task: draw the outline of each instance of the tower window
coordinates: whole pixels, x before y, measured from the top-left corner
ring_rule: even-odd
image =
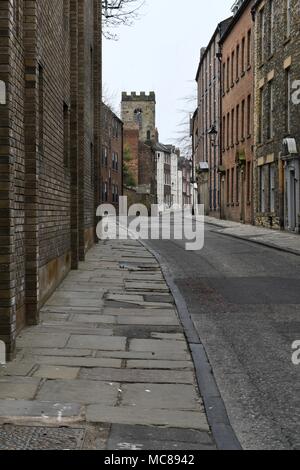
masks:
[[[139,126],[141,129],[142,125],[142,116],[143,112],[141,108],[136,108],[138,109],[135,109],[134,113],[135,121]]]

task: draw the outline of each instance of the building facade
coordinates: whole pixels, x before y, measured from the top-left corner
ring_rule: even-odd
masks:
[[[222,215],[226,219],[244,223],[253,223],[254,218],[253,191],[253,148],[254,140],[253,117],[254,68],[253,59],[253,25],[252,8],[254,4],[254,0],[240,0],[235,3],[233,11],[234,15],[220,42],[222,57],[222,79],[221,83],[222,97],[222,140],[221,144],[222,154],[222,174],[220,191],[221,197]]]
[[[211,131],[215,131],[215,137],[220,131],[220,98],[221,76],[220,63],[218,57],[220,39],[231,21],[231,17],[220,23],[216,29],[207,47],[201,49],[200,56],[200,61],[196,76],[197,88],[197,109],[193,117],[192,122],[193,151],[194,157],[195,171],[197,174],[198,196],[199,194],[198,202],[204,205],[206,214],[210,214],[216,216],[220,216],[220,179],[219,168],[220,164],[219,157],[220,152],[217,141],[213,141]]]
[[[253,11],[255,18],[255,156],[255,218],[256,224],[271,228],[284,229],[299,233],[300,229],[300,84],[300,4],[299,0],[264,0],[256,2]]]
[[[157,190],[156,199],[156,203],[158,204],[160,212],[170,209],[172,205],[172,194],[171,187],[172,189],[171,174],[171,149],[168,147],[158,143],[155,147],[156,155],[156,192]]]
[[[179,160],[179,176],[181,180],[181,173],[182,175],[182,205],[192,205],[192,191],[193,185],[192,181],[193,173],[192,162],[189,160],[185,158],[181,157]]]
[[[119,197],[123,195],[123,123],[111,109],[103,103],[102,105],[101,136],[102,153],[101,156],[101,200],[100,198],[101,203],[107,203],[115,206],[116,210],[119,206]]]
[[[8,359],[14,355],[17,332],[26,324],[37,324],[40,308],[71,268],[76,268],[95,239],[95,205],[99,200],[100,189],[98,179],[100,147],[101,57],[101,2],[97,0],[54,0],[19,1],[3,0],[0,5],[1,23],[0,56],[0,291],[0,340],[5,342]]]

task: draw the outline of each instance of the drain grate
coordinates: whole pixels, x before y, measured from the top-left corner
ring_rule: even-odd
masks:
[[[5,425],[0,427],[0,450],[80,450],[83,445],[86,430],[77,428],[73,429],[65,428],[26,427],[24,426]]]

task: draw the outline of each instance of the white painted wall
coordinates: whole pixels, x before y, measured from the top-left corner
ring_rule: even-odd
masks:
[[[161,152],[156,152],[157,172],[157,203],[160,207],[162,211],[164,207],[164,166],[165,156],[164,152],[159,151]]]

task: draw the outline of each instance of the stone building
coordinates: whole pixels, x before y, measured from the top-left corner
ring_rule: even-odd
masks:
[[[156,117],[156,99],[154,91],[147,94],[144,91],[139,94],[133,92],[129,94],[122,92],[121,114],[124,125],[124,153],[129,156],[126,164],[138,195],[137,202],[140,201],[140,196],[143,195],[154,198],[155,194],[155,151],[154,146],[157,142]]]
[[[261,0],[254,3],[253,14],[255,21],[255,171],[255,223],[266,227],[287,229],[299,233],[300,229],[300,90],[300,0]]]
[[[222,161],[221,196],[222,214],[225,219],[246,223],[253,223],[253,199],[252,194],[253,176],[253,148],[254,140],[253,117],[253,89],[254,85],[253,62],[253,27],[252,8],[255,0],[239,0],[234,4],[233,11],[234,15],[220,41],[222,60],[222,81],[221,85],[222,91],[222,121],[221,125],[222,133]]]
[[[123,195],[123,123],[111,109],[103,103],[102,105],[101,124],[101,143],[102,147],[101,162],[101,197],[100,199],[101,203],[105,203],[113,205],[117,208],[119,207],[119,197]]]
[[[219,120],[220,112],[220,88],[221,84],[220,79],[221,74],[220,63],[218,59],[219,47],[219,42],[230,22],[232,18],[229,18],[220,23],[217,27],[207,47],[201,49],[200,56],[200,62],[198,68],[196,77],[197,87],[197,109],[193,117],[192,122],[193,149],[195,169],[198,176],[198,192],[199,196],[198,203],[204,205],[206,214],[210,214],[216,216],[220,216],[220,178],[219,169],[220,163],[219,154],[220,154],[218,145],[214,145],[210,131],[214,130],[216,136],[220,131]]]
[[[39,319],[39,309],[71,268],[76,268],[79,260],[83,260],[87,249],[94,243],[95,203],[99,201],[99,188],[98,179],[100,147],[99,139],[101,90],[101,0],[1,0],[0,5],[1,26],[0,49],[0,340],[6,342],[7,356],[11,359],[15,350],[16,335],[25,324],[36,324]]]
[[[156,142],[156,97],[154,91],[147,94],[144,91],[139,94],[133,91],[130,95],[123,91],[122,96],[122,102],[121,106],[122,110],[121,115],[125,129],[133,129],[138,127],[139,131],[140,141],[145,142]]]

